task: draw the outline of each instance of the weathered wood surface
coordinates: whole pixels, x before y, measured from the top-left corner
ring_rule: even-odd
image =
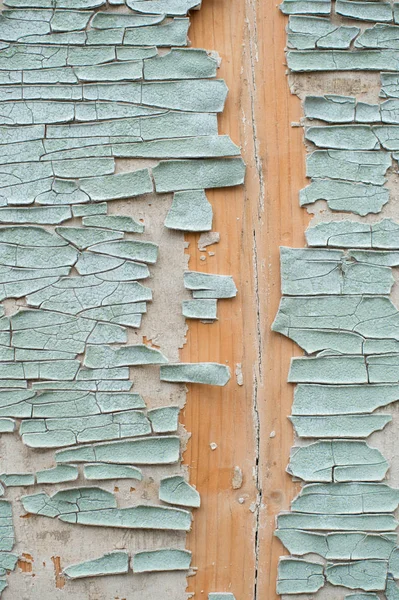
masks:
[[[243,385],[238,386],[235,374],[225,389],[190,386],[184,417],[185,426],[192,435],[185,456],[191,479],[202,495],[202,507],[196,512],[188,546],[194,553],[193,564],[198,567],[197,575],[189,579],[189,589],[200,600],[210,591],[233,591],[238,600],[276,599],[275,585],[278,557],[285,552],[278,540],[273,537],[275,514],[288,508],[296,488],[285,471],[294,436],[288,418],[294,388],[286,383],[290,357],[299,352],[293,343],[269,330],[280,300],[279,245],[302,247],[308,216],[298,203],[298,191],[305,183],[305,152],[302,129],[290,127],[301,118],[300,101],[289,93],[284,54],[286,18],[281,15],[275,3],[262,0],[204,0],[201,10],[193,13],[190,37],[193,47],[213,48],[219,52],[223,62],[218,74],[228,82],[229,94],[225,110],[220,119],[220,132],[229,134],[236,143],[240,143],[247,168],[246,189],[216,190],[207,194],[216,212],[214,229],[222,234],[220,243],[207,249],[216,253],[201,261],[196,235],[187,235],[190,269],[233,275],[239,289],[237,299],[218,302],[219,321],[211,325],[193,323],[189,326],[188,341],[181,353],[181,361],[225,361],[234,373],[237,363],[242,363]],[[233,490],[232,479],[235,465],[243,470],[243,486]],[[211,451],[210,442],[219,446]]]

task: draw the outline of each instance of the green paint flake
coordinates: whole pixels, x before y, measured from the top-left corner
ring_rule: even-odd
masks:
[[[60,516],[60,520],[66,522],[92,526],[113,527],[125,529],[134,529],[169,530],[188,531],[191,526],[191,513],[186,510],[147,505],[143,506],[139,505],[134,507],[90,510],[81,511],[75,514],[64,514]]]
[[[89,196],[92,201],[97,202],[108,200],[114,200],[127,198],[131,198],[153,192],[153,185],[147,169],[137,171],[101,177],[93,177],[86,179],[81,179],[79,185],[81,190]]]
[[[366,591],[370,591],[375,590],[379,591],[385,590],[387,575],[387,562],[378,560],[365,560],[349,563],[327,564],[325,571],[327,581],[333,585],[346,587],[350,589],[362,589]]]
[[[233,159],[213,159],[169,161],[160,162],[153,170],[156,191],[160,193],[165,192],[196,189],[235,186],[244,183],[245,166],[241,158]]]
[[[334,533],[326,534],[314,533],[291,529],[285,529],[281,530],[277,530],[275,534],[281,541],[290,553],[298,556],[302,556],[309,553],[316,554],[329,560],[354,560],[377,559],[388,560],[393,550],[396,540],[396,536],[391,534],[382,535],[378,534],[354,533]]]
[[[88,367],[95,368],[128,366],[147,365],[155,365],[167,363],[168,359],[158,350],[142,344],[136,344],[138,345],[124,346],[116,349],[110,346],[88,347],[84,361],[84,365]]]
[[[368,372],[363,356],[323,356],[312,358],[296,358],[292,359],[288,380],[289,382],[302,383],[321,383],[330,384],[334,383],[347,384],[356,384],[360,383],[364,384],[368,383]]]
[[[372,128],[367,125],[335,125],[333,126],[316,126],[310,127],[305,130],[305,138],[320,148],[328,148],[342,150],[378,150],[380,138],[379,131],[385,132],[387,128]],[[383,145],[384,149],[387,146]]]
[[[307,242],[309,246],[325,246],[347,248],[364,248],[399,249],[399,225],[391,219],[385,219],[381,221],[373,224],[361,223],[347,220],[341,221],[332,221],[320,223],[313,227],[308,228],[306,235]]]
[[[394,281],[391,269],[387,267],[354,262],[345,259],[342,252],[338,250],[312,249],[313,248],[297,249],[281,247],[281,256],[282,293],[289,295],[349,294],[389,294]]]
[[[305,117],[309,119],[316,119],[332,123],[349,123],[355,120],[355,113],[356,99],[351,96],[344,96],[332,94],[327,94],[323,96],[306,95],[303,105]]]
[[[0,223],[38,224],[45,225],[58,224],[68,219],[72,218],[71,209],[66,206],[59,206],[55,207],[45,207],[23,208],[0,208]]]
[[[399,503],[399,490],[395,489],[384,483],[370,483],[331,483],[327,484],[317,483],[305,485],[298,496],[293,500],[291,508],[295,512],[304,512],[314,514],[321,514],[325,513],[333,515],[390,512],[395,511]]]
[[[236,600],[234,595],[232,593],[228,592],[210,592],[208,595],[208,600]]]
[[[294,594],[315,593],[325,584],[323,564],[297,559],[289,558],[281,558],[278,566],[277,587],[277,594]]]
[[[122,465],[102,463],[93,463],[84,465],[84,477],[88,480],[103,480],[126,479],[134,479],[140,481],[142,480],[142,471],[136,467],[128,465]]]
[[[350,594],[345,596],[345,600],[379,600],[379,598],[377,594],[371,593],[356,593],[354,594]]]
[[[107,29],[145,26],[158,24],[164,20],[164,15],[157,16],[151,15],[148,16],[139,14],[133,14],[131,13],[127,14],[119,13],[97,12],[91,22],[91,26],[95,29]]]
[[[150,276],[149,268],[144,264],[117,258],[110,256],[97,254],[90,252],[82,252],[78,261],[75,266],[79,274],[84,275],[96,274],[102,281],[130,281],[144,279]],[[116,311],[119,309],[115,307]]]
[[[111,508],[116,508],[116,500],[112,493],[97,487],[76,487],[65,489],[57,492],[51,496],[45,493],[39,493],[21,497],[21,502],[27,513],[47,516],[52,518],[85,511],[106,509]]]
[[[137,12],[146,14],[150,13],[172,16],[186,15],[190,9],[199,9],[201,5],[201,0],[127,0],[127,6],[131,9]]]
[[[144,232],[144,225],[136,221],[131,217],[119,215],[94,215],[92,216],[84,216],[82,220],[83,225],[89,227],[99,227],[131,233],[140,233]],[[0,221],[1,219],[1,210],[0,212]]]
[[[240,154],[240,149],[231,140],[228,136],[207,136],[203,135],[194,138],[188,137],[163,140],[145,141],[133,140],[133,143],[116,143],[112,145],[112,153],[115,158],[149,158],[172,159],[220,157],[231,156],[236,156]]]
[[[81,250],[85,249],[95,244],[116,240],[123,238],[123,233],[119,231],[115,231],[115,232],[103,229],[74,227],[56,227],[56,232],[70,243]]]
[[[169,504],[175,504],[181,506],[192,507],[196,508],[200,507],[200,496],[197,490],[186,481],[183,476],[175,475],[177,476],[167,477],[160,480],[159,495],[160,500]]]
[[[329,48],[346,49],[350,48],[351,43],[357,36],[360,32],[360,28],[354,27],[338,26],[326,19],[316,17],[302,16],[290,16],[287,32],[287,36],[289,47],[300,49]]]
[[[158,253],[158,245],[154,243],[129,240],[101,243],[91,246],[90,249],[94,252],[130,260],[136,260],[148,263],[153,264],[157,261]]]
[[[56,459],[57,463],[92,462],[94,461],[121,464],[172,464],[178,462],[180,455],[180,441],[178,436],[165,436],[163,437],[151,437],[137,440],[108,443],[82,447],[73,448],[56,452]]]
[[[230,378],[230,371],[227,366],[216,363],[180,363],[178,364],[161,365],[160,374],[161,381],[189,383],[198,383],[212,385],[223,386],[227,384]]]
[[[365,50],[354,52],[350,50],[292,50],[287,53],[287,62],[289,69],[293,72],[347,71],[379,71],[383,70],[390,71],[397,71],[399,68],[399,59],[395,50]],[[347,3],[353,5],[352,1]],[[377,3],[381,5],[386,3]]]
[[[347,0],[336,0],[336,11],[339,15],[350,18],[365,21],[372,21],[393,22],[393,17],[392,7],[389,3],[383,2],[358,2],[354,3]]]
[[[132,558],[132,569],[134,573],[156,572],[181,570],[188,571],[191,563],[191,552],[186,550],[176,549],[158,549],[156,550],[148,550],[135,553]]]
[[[399,42],[398,37],[399,27],[393,25],[389,25],[378,23],[372,27],[365,29],[355,42],[355,48],[399,49]],[[369,3],[363,3],[366,5]]]
[[[290,417],[296,432],[299,437],[308,438],[366,438],[374,432],[382,430],[393,418],[389,415],[329,415],[327,416],[294,416]]]
[[[184,300],[182,303],[182,313],[185,318],[194,319],[198,319],[206,321],[212,321],[217,320],[217,300],[209,299],[199,299],[195,300]]]
[[[56,467],[39,471],[36,472],[36,478],[37,484],[51,484],[68,482],[77,480],[79,473],[77,467],[70,465],[58,465]]]
[[[186,271],[184,274],[184,287],[192,291],[194,299],[219,299],[236,297],[237,289],[231,276],[220,275],[216,275],[192,271]]]
[[[331,10],[331,0],[284,0],[280,5],[280,10],[285,14],[291,15],[302,14],[329,15]]]
[[[0,575],[3,576],[7,574],[7,572],[14,571],[18,561],[19,555],[2,551],[4,552],[0,552]]]
[[[183,46],[188,46],[188,31],[190,23],[189,19],[185,18],[176,18],[164,24],[143,27],[127,28],[125,34],[123,42],[129,46],[156,46],[158,47]]]
[[[200,190],[193,190],[189,191],[175,192],[172,205],[165,219],[165,225],[167,228],[186,231],[209,231],[212,229],[213,213],[212,207],[208,200],[204,191]]]
[[[102,215],[107,215],[107,203],[96,203],[98,204],[80,205],[72,206],[72,213],[74,217],[84,217]]]
[[[209,78],[215,77],[218,66],[217,60],[204,50],[195,48],[193,49],[172,49],[167,53],[144,61],[144,80],[157,80]]]
[[[128,572],[129,566],[129,556],[127,551],[115,551],[113,552],[107,553],[99,558],[68,566],[63,570],[63,574],[70,579],[76,579],[80,578],[112,575],[125,574]]]
[[[344,514],[340,515],[320,514],[306,514],[298,512],[291,513],[279,513],[277,520],[279,530],[286,529],[297,529],[315,531],[329,531],[333,530],[342,531],[347,531],[394,532],[397,527],[397,523],[392,515],[386,514],[372,514],[352,515]]]
[[[21,487],[30,486],[35,484],[35,475],[30,473],[2,473],[0,476],[0,481],[7,487]]]
[[[307,177],[320,178],[327,177],[333,179],[341,179],[369,184],[383,185],[385,181],[385,175],[392,162],[390,154],[379,151],[372,151],[368,152],[358,151],[332,150],[318,150],[307,156]]]
[[[376,482],[380,481],[385,477],[388,467],[388,463],[379,450],[368,446],[364,441],[333,440],[329,441],[320,441],[304,446],[293,448],[287,470],[292,476],[297,477],[307,482],[329,482],[334,483],[357,481],[371,481]]]
[[[178,419],[180,410],[178,406],[167,406],[153,409],[148,411],[147,415],[151,423],[154,433],[164,433],[173,432],[177,431],[178,427]]]
[[[351,212],[364,216],[371,213],[379,213],[382,209],[389,199],[389,190],[381,186],[326,179],[313,179],[311,184],[301,190],[299,195],[300,201],[300,206],[306,206],[314,203],[320,200],[325,200],[331,211]]]

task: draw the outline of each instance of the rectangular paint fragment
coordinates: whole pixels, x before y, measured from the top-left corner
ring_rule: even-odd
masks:
[[[161,193],[166,192],[193,189],[213,188],[239,185],[244,182],[245,166],[242,159],[221,159],[207,159],[190,161],[188,160],[172,161],[163,161],[153,169],[153,173],[156,191]]]
[[[134,573],[158,572],[165,571],[172,571],[181,570],[185,571],[189,570],[191,562],[191,552],[179,549],[159,549],[155,550],[151,550],[138,552],[133,555],[132,560],[132,569]]]
[[[75,579],[89,577],[105,576],[123,574],[127,573],[129,568],[129,556],[127,551],[115,551],[106,554],[98,558],[72,565],[70,565],[63,570],[63,574],[70,579]]]
[[[180,363],[178,364],[161,365],[160,374],[161,381],[189,383],[198,383],[212,385],[223,386],[227,384],[230,378],[230,372],[227,366],[215,363]]]
[[[277,594],[307,594],[316,592],[325,584],[323,564],[297,559],[289,558],[281,558],[278,566],[277,585]]]

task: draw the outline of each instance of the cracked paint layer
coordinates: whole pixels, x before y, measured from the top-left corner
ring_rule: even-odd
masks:
[[[217,319],[217,300],[233,298],[238,292],[231,276],[185,271],[184,231],[212,232],[212,212],[205,189],[241,185],[246,171],[237,145],[226,135],[218,135],[217,114],[223,110],[227,94],[226,82],[216,77],[220,61],[217,54],[189,46],[190,9],[200,9],[201,0],[8,0],[0,16],[0,303],[0,421],[2,466],[0,499],[0,592],[18,597],[65,593],[78,600],[86,600],[92,593],[93,577],[99,577],[100,595],[124,598],[139,594],[153,599],[161,587],[166,600],[186,599],[186,575],[190,573],[191,555],[183,546],[192,521],[192,509],[200,506],[200,494],[190,484],[181,463],[185,444],[178,418],[185,401],[184,381],[226,386],[231,376],[227,365],[216,363],[179,363],[179,350],[185,342],[185,317],[213,321]],[[35,580],[10,574],[29,555]],[[192,292],[192,300],[183,301],[184,286]],[[374,270],[390,269],[384,265],[373,265]]]
[[[304,594],[308,597],[357,599],[398,598],[397,571],[398,544],[394,514],[398,505],[397,468],[392,446],[395,433],[395,415],[398,396],[397,294],[395,281],[399,246],[397,211],[398,110],[399,86],[397,58],[399,9],[397,3],[338,0],[333,4],[290,0],[279,7],[289,16],[287,32],[287,61],[291,91],[301,97],[305,117],[303,121],[308,185],[299,192],[299,203],[315,216],[306,233],[307,248],[281,248],[281,302],[272,329],[294,341],[305,353],[292,359],[288,380],[296,385],[291,417],[296,439],[286,471],[302,484],[299,493],[292,502],[290,511],[279,514],[275,533],[291,556],[280,559],[276,593],[286,597]],[[385,291],[378,291],[383,271],[371,271],[372,267],[388,268]],[[362,89],[356,84],[356,71],[362,71]],[[349,219],[345,213],[357,215]]]

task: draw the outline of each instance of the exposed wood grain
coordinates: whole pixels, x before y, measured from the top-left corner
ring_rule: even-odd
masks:
[[[293,438],[292,429],[287,418],[290,412],[293,389],[286,382],[290,359],[297,351],[294,344],[269,330],[280,300],[279,261],[279,245],[302,246],[308,217],[298,204],[298,190],[305,184],[302,130],[290,126],[301,117],[300,101],[289,93],[284,56],[286,19],[282,16],[274,3],[263,0],[204,0],[201,10],[193,14],[190,35],[193,46],[217,50],[223,59],[219,75],[225,79],[230,90],[225,110],[220,119],[220,132],[229,134],[234,141],[241,144],[247,167],[246,189],[217,190],[207,193],[215,212],[214,229],[222,234],[220,244],[209,248],[216,255],[201,262],[197,246],[198,235],[188,235],[191,270],[233,275],[239,289],[237,299],[219,302],[219,321],[211,325],[190,323],[187,343],[180,356],[183,361],[211,361],[226,362],[234,373],[236,363],[242,363],[244,386],[238,386],[235,375],[224,389],[190,386],[184,417],[187,430],[193,433],[184,459],[191,469],[191,479],[202,495],[202,507],[196,513],[188,544],[193,553],[193,564],[198,567],[198,574],[189,580],[189,591],[195,592],[197,598],[205,598],[209,591],[234,591],[237,600],[274,600],[277,559],[284,551],[273,535],[275,514],[288,507],[296,489],[285,471]],[[233,468],[238,465],[245,475],[241,489],[232,489]],[[218,443],[217,449],[212,451],[209,442]]]

